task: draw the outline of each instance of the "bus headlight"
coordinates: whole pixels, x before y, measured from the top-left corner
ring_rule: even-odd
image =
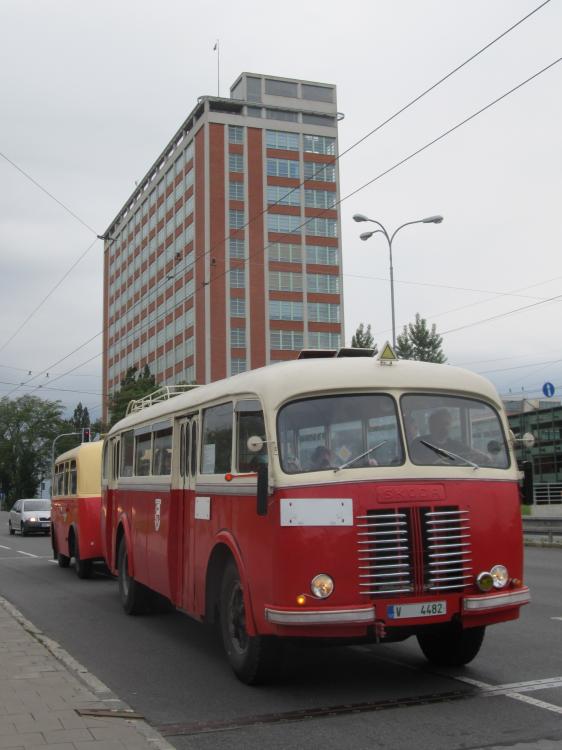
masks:
[[[496,565],[491,568],[490,573],[493,579],[493,586],[498,589],[504,588],[509,581],[509,576],[508,571],[506,567],[502,565]]]
[[[312,579],[310,587],[312,593],[316,598],[323,599],[329,597],[332,593],[334,589],[334,583],[331,577],[326,574],[318,574]]]
[[[491,573],[485,571],[478,574],[476,578],[476,584],[479,589],[483,592],[489,592],[494,586],[494,580]]]

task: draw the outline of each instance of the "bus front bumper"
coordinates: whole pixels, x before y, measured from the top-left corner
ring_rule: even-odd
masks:
[[[469,596],[463,598],[463,614],[484,613],[497,610],[497,609],[521,606],[530,602],[530,593],[529,588],[525,586],[515,590],[498,593]]]
[[[321,609],[285,609],[265,607],[265,619],[272,624],[288,626],[331,625],[363,625],[375,623],[375,609],[373,605],[365,607],[355,608]]]

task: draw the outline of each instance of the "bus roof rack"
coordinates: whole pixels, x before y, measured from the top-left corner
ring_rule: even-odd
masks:
[[[343,347],[338,350],[332,349],[309,349],[301,350],[297,359],[329,358],[352,357],[373,357],[375,353],[375,349],[370,349],[355,347]]]
[[[165,401],[199,386],[195,384],[190,385],[171,385],[163,386],[151,393],[141,398],[131,400],[127,406],[126,415],[141,411],[146,408],[160,402]]]

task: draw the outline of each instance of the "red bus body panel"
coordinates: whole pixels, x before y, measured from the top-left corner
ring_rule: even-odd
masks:
[[[103,554],[100,525],[101,497],[97,495],[84,497],[54,497],[51,504],[52,508],[52,516],[53,532],[56,543],[56,549],[62,554],[70,557],[69,540],[71,528],[77,536],[81,560],[103,559]]]

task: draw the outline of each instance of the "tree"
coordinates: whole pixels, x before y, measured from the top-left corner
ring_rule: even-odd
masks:
[[[419,313],[416,313],[415,322],[404,326],[403,332],[397,338],[396,353],[399,359],[404,359],[438,363],[442,363],[446,362],[446,358],[442,350],[442,337],[437,334],[435,324],[432,325],[431,329],[428,329],[426,319],[422,318]]]
[[[129,367],[125,375],[120,384],[120,389],[110,396],[109,401],[109,426],[114,424],[125,416],[128,404],[131,400],[141,398],[156,390],[157,386],[154,376],[150,372],[148,365],[145,365],[143,371],[137,375],[137,367]]]
[[[54,438],[63,431],[64,422],[61,417],[63,408],[59,401],[49,401],[28,395],[14,400],[3,397],[0,402],[0,484],[10,507],[18,497],[35,497],[42,478],[50,475],[51,451]]]
[[[73,416],[71,420],[70,420],[75,430],[80,432],[83,427],[90,427],[90,419],[89,412],[87,407],[83,407],[82,402],[79,402],[74,410]]]
[[[368,324],[366,328],[361,322],[352,338],[351,346],[355,348],[360,348],[373,349],[375,355],[377,352],[377,345],[375,344],[371,329],[371,324]]]

